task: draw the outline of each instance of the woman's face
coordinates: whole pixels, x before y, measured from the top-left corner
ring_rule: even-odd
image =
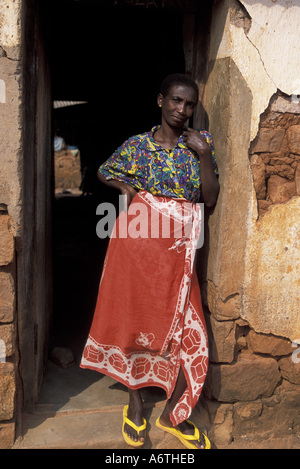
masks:
[[[162,120],[172,127],[177,128],[183,127],[187,120],[191,118],[198,100],[198,97],[194,89],[188,86],[182,85],[174,85],[166,96],[158,95],[158,103],[162,110]]]

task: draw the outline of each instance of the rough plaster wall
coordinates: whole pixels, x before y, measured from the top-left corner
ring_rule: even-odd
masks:
[[[21,154],[21,138],[20,119],[21,115],[20,84],[20,52],[21,30],[20,22],[21,14],[21,0],[2,0],[0,4],[0,120],[1,124],[0,131],[0,162],[1,166],[0,177],[0,203],[7,206],[8,212],[11,217],[13,234],[18,237],[20,225],[21,170],[20,166]]]
[[[253,220],[249,227],[245,274],[243,316],[251,322],[256,330],[260,332],[270,332],[296,340],[300,338],[299,306],[300,302],[299,262],[300,232],[300,200],[298,196],[284,205],[275,205],[267,214],[266,218],[257,223]],[[299,52],[300,34],[300,0],[287,1],[283,0],[265,0],[259,3],[252,0],[242,1],[251,18],[251,27],[246,36],[257,51],[264,68],[264,73],[277,89],[289,95],[300,93],[300,56]],[[252,137],[255,136],[256,121],[264,110],[258,108],[256,115],[252,109]],[[270,92],[265,94],[269,101],[272,96],[270,86]],[[259,84],[259,80],[255,79],[255,90]],[[259,107],[260,102],[256,99]]]
[[[0,12],[1,16],[0,42],[1,46],[5,48],[13,48],[20,44],[21,33],[20,28],[20,19],[21,17],[20,12],[21,4],[21,0],[1,0],[1,8]]]
[[[17,385],[17,368],[18,352],[16,348],[16,332],[15,309],[17,305],[15,292],[16,288],[15,280],[16,272],[15,237],[20,236],[21,216],[21,187],[22,169],[21,126],[21,56],[20,52],[21,32],[20,22],[21,16],[21,0],[1,0],[0,5],[0,321],[0,340],[4,341],[7,361],[1,365],[0,374],[0,441],[0,447],[4,449],[11,447],[15,437],[15,425],[14,421]]]
[[[271,98],[279,89],[289,95],[298,93],[299,55],[294,53],[299,44],[300,35],[299,20],[300,13],[299,2],[278,0],[244,1],[225,0],[224,2],[216,2],[212,25],[209,70],[205,104],[210,118],[210,129],[214,137],[220,170],[221,195],[210,223],[210,247],[208,267],[208,305],[223,317],[235,318],[239,313],[258,332],[271,333],[294,340],[300,337],[300,326],[298,317],[299,301],[299,220],[300,198],[296,198],[283,205],[276,205],[261,221],[257,223],[257,203],[253,185],[248,152],[251,142],[257,135],[261,115],[268,106]],[[237,95],[237,90],[244,90],[246,98]]]
[[[251,27],[246,36],[257,50],[263,64],[266,73],[277,88],[289,95],[296,94],[300,94],[300,56],[299,52],[300,34],[300,0],[262,0],[259,2],[256,0],[240,0],[248,12],[251,18]]]

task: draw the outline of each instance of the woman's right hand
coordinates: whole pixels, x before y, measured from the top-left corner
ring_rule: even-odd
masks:
[[[121,185],[120,190],[121,194],[125,196],[126,197],[125,206],[126,212],[128,209],[128,208],[136,194],[137,194],[137,191],[131,186],[125,183],[120,183]]]
[[[129,206],[133,200],[137,193],[137,191],[131,186],[128,184],[122,183],[120,184],[124,184],[120,189],[122,195],[125,195],[126,199],[125,203],[126,211],[127,212]]]
[[[120,191],[123,196],[124,194],[126,198],[125,209],[127,211],[130,204],[137,193],[137,192],[133,187],[126,183],[114,180],[115,179],[106,180],[104,176],[98,171],[97,175],[99,180],[103,183],[110,187],[112,187]]]

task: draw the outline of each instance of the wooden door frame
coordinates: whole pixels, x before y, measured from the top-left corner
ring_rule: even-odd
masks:
[[[52,288],[51,217],[51,204],[53,189],[52,149],[51,138],[51,117],[52,109],[50,76],[45,52],[40,20],[38,2],[34,0],[23,0],[22,11],[22,85],[23,112],[22,121],[23,180],[22,195],[22,237],[19,241],[17,264],[18,288],[18,325],[19,371],[21,380],[22,408],[27,410],[32,408],[37,400],[48,354],[49,324],[52,312]]]

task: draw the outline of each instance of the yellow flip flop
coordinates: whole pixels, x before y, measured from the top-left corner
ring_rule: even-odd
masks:
[[[200,435],[200,433],[197,427],[190,421],[188,420],[186,421],[194,427],[194,434],[192,435],[187,435],[182,433],[179,429],[170,427],[164,426],[160,423],[159,418],[156,421],[156,426],[161,429],[173,435],[179,439],[183,444],[186,447],[190,449],[199,449],[192,442],[192,440],[201,442],[199,441]],[[204,436],[205,442],[205,449],[209,449],[211,448],[211,444],[209,440],[204,433],[201,434]]]
[[[131,446],[136,447],[140,447],[144,445],[144,442],[139,441],[139,440],[135,442],[130,438],[124,430],[125,425],[126,423],[135,430],[136,430],[138,437],[139,437],[140,432],[146,429],[147,422],[143,417],[143,424],[139,427],[132,422],[127,416],[128,412],[128,405],[125,405],[123,411],[123,422],[122,431],[123,437],[126,443]]]

